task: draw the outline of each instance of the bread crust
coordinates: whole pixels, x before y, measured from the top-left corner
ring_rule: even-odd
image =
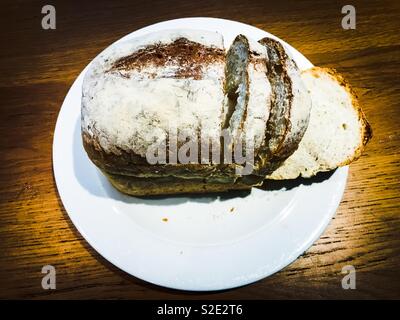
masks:
[[[194,177],[207,179],[209,181],[230,183],[234,183],[238,178],[235,174],[235,165],[231,164],[221,164],[217,165],[209,164],[158,164],[150,165],[146,159],[137,154],[132,151],[118,150],[118,152],[109,152],[105,150],[101,146],[96,140],[96,138],[90,137],[87,133],[82,133],[82,140],[84,148],[90,160],[103,171],[111,174],[122,175],[141,178],[148,178],[164,176],[172,176],[184,179],[189,179]]]
[[[123,193],[134,196],[152,196],[169,195],[201,193],[213,193],[226,192],[234,190],[250,190],[252,186],[240,183],[231,183],[233,184],[209,182],[203,179],[180,179],[175,177],[173,178],[141,178],[110,174],[106,172],[104,172],[112,185],[118,190]]]

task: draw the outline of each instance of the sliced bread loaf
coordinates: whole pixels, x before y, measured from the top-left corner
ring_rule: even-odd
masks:
[[[200,139],[209,141],[211,147],[221,144],[222,129],[228,129],[234,138],[242,138],[242,134],[246,131],[246,138],[257,141],[256,149],[264,141],[266,124],[268,117],[271,91],[266,71],[266,50],[262,45],[241,35],[237,37],[226,54],[222,37],[219,33],[194,30],[169,30],[136,38],[111,47],[96,58],[88,71],[84,80],[82,102],[82,134],[84,146],[91,160],[101,169],[109,174],[122,175],[143,178],[157,178],[161,176],[172,176],[186,179],[201,178],[214,182],[234,183],[238,177],[236,169],[239,165],[232,159],[234,163],[225,162],[219,163],[204,162],[203,153],[199,145],[194,164],[190,164],[171,161],[172,138],[170,129],[176,129],[176,134],[195,140]],[[165,146],[167,155],[166,163],[149,163],[145,153],[154,145]],[[187,141],[178,141],[175,152]]]

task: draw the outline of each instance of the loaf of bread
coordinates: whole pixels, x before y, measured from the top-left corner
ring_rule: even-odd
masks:
[[[250,188],[262,184],[265,179],[290,179],[299,176],[311,176],[319,171],[330,170],[350,162],[359,156],[370,134],[370,129],[352,91],[341,77],[329,71],[317,68],[301,73],[280,42],[266,37],[258,42],[239,34],[226,50],[222,35],[216,32],[197,30],[168,30],[149,34],[111,46],[94,59],[85,76],[83,85],[81,125],[83,145],[90,159],[120,192],[138,196],[225,191]],[[328,147],[339,144],[345,149],[327,162]],[[329,132],[318,134],[322,127],[319,122],[330,121]],[[344,124],[347,128],[344,133],[333,122]],[[350,117],[358,114],[358,121]],[[328,108],[331,114],[325,115]],[[337,135],[331,133],[340,130]]]

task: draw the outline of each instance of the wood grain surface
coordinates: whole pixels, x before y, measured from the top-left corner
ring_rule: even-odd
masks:
[[[50,1],[57,9],[57,30],[42,30],[41,25],[43,1],[3,1],[1,7],[0,100],[1,110],[0,131],[0,298],[49,299],[77,298],[136,299],[159,298],[261,299],[268,298],[400,298],[400,210],[399,202],[400,90],[399,86],[400,58],[400,1],[246,1],[241,0],[215,1],[146,0],[142,1]],[[253,284],[232,290],[208,293],[191,293],[164,289],[141,281],[121,271],[99,256],[86,242],[71,223],[59,198],[53,176],[51,153],[54,127],[61,104],[75,78],[96,54],[117,39],[144,26],[169,19],[195,16],[219,17],[248,23],[277,35],[298,49],[316,65],[334,67],[353,85],[375,133],[363,156],[351,166],[345,194],[335,217],[319,240],[302,256],[279,273]],[[341,26],[341,8],[348,2],[355,6],[357,14],[357,29],[344,31]],[[48,264],[55,265],[57,272],[57,290],[43,290],[41,286],[41,267]],[[343,291],[341,270],[344,265],[354,265],[357,272],[357,289]]]

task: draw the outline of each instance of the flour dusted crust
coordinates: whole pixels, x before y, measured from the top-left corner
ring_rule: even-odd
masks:
[[[92,138],[94,143],[105,152],[120,155],[122,150],[144,157],[149,146],[157,141],[162,144],[170,128],[178,127],[182,133],[191,136],[196,135],[199,127],[212,139],[219,137],[224,97],[222,87],[224,80],[224,51],[222,35],[212,32],[184,30],[172,30],[144,36],[113,46],[97,57],[89,69],[84,80],[82,102],[82,130],[88,143]],[[193,59],[185,65],[173,53],[174,49],[178,51],[179,57],[193,50],[197,53],[203,53],[200,60]],[[156,56],[150,57],[150,54],[160,47],[164,50],[170,48],[169,61],[159,64]],[[145,54],[149,55],[147,63],[141,67],[135,67],[135,59],[128,59],[140,51],[142,55],[136,57],[136,61]],[[196,75],[182,73],[182,67],[195,69]],[[184,53],[182,47],[187,50]]]

